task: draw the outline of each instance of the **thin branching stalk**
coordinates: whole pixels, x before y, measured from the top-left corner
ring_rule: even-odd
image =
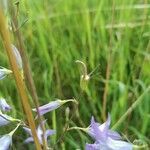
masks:
[[[30,106],[28,97],[26,92],[26,88],[23,80],[21,76],[18,68],[17,63],[12,50],[10,38],[9,33],[6,27],[5,20],[4,16],[1,10],[0,11],[0,31],[3,41],[5,47],[9,60],[14,76],[16,82],[17,88],[21,98],[22,105],[26,115],[29,125],[29,126],[31,129],[33,137],[35,142],[36,148],[37,150],[41,150],[41,147],[37,136],[35,123],[33,118],[32,111]]]
[[[76,104],[74,109],[70,117],[67,121],[64,127],[64,131],[63,132],[59,138],[56,142],[53,148],[56,149],[57,145],[57,144],[62,142],[67,131],[68,131],[69,125],[70,122],[75,115],[78,108],[78,103],[76,100]],[[75,99],[72,100],[75,102]],[[71,99],[70,101],[72,101]]]
[[[24,45],[21,33],[19,29],[17,17],[19,16],[17,15],[19,11],[18,8],[19,8],[19,4],[18,3],[17,8],[16,12],[17,12],[16,14],[13,6],[12,1],[9,3],[10,12],[12,19],[12,27],[14,35],[16,38],[18,42],[19,50],[22,58],[23,64],[24,75],[28,86],[29,91],[32,97],[32,99],[35,105],[35,107],[37,111],[38,120],[41,125],[41,126],[43,133],[42,140],[43,138],[43,147],[45,150],[47,149],[47,145],[46,141],[44,137],[45,133],[45,127],[43,123],[42,125],[42,120],[43,120],[41,116],[40,115],[38,107],[39,108],[38,96],[36,90],[36,89],[33,78],[32,78],[30,65],[27,57],[25,52]]]

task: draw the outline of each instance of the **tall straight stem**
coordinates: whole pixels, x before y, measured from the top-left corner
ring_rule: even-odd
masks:
[[[110,35],[109,47],[109,51],[107,61],[106,76],[106,81],[107,81],[109,80],[111,71],[112,57],[112,42],[113,32],[113,28],[111,28],[109,33]],[[103,96],[103,103],[102,112],[102,116],[104,121],[106,120],[106,116],[107,112],[106,114],[107,100],[107,96],[109,88],[109,83],[107,82],[105,84]],[[114,0],[111,2],[113,2],[112,9],[112,18],[111,23],[113,27],[114,21],[114,15],[115,7]]]
[[[33,137],[35,142],[36,148],[37,150],[41,150],[41,147],[37,136],[35,123],[33,118],[32,111],[30,106],[28,97],[26,92],[26,88],[23,80],[21,76],[18,68],[17,63],[14,56],[11,46],[10,38],[9,33],[6,27],[5,20],[4,16],[1,10],[0,11],[0,31],[4,44],[9,60],[11,66],[15,79],[18,91],[20,95],[23,108],[25,112],[29,125],[29,126],[31,129]]]
[[[10,1],[9,4],[10,13],[12,18],[12,27],[14,34],[14,35],[16,38],[18,42],[19,50],[22,58],[23,64],[24,75],[26,80],[27,86],[32,97],[32,99],[35,105],[37,112],[38,119],[42,129],[43,133],[42,137],[43,143],[43,149],[47,150],[47,143],[44,137],[45,133],[45,127],[43,123],[42,125],[42,117],[40,116],[39,109],[38,110],[39,106],[38,97],[35,84],[34,85],[34,81],[32,77],[30,65],[26,54],[25,52],[24,45],[21,32],[20,32],[18,24],[17,15],[15,13],[15,9],[14,9],[12,1]],[[17,11],[18,13],[18,10]]]

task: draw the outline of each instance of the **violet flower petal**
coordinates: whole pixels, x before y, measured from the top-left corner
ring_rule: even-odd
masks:
[[[11,117],[5,114],[0,114],[0,126],[3,126],[9,124],[10,122]]]
[[[12,118],[12,117],[2,113],[1,111],[0,113],[0,126],[3,126],[9,124],[11,122],[20,122],[20,120],[18,119]]]
[[[43,135],[43,131],[41,126],[43,123],[43,126],[46,122],[46,120],[42,121],[41,125],[40,123],[37,129],[37,135],[40,143],[41,145],[43,141],[42,137]]]
[[[49,130],[51,129],[47,130],[46,129],[45,136],[46,142],[49,135],[50,136],[56,133],[56,131],[54,130]]]
[[[41,145],[43,144],[43,138],[42,140],[43,132],[41,125],[40,123],[39,126],[38,126],[36,131],[37,133],[38,138]],[[33,137],[32,136],[31,129],[27,128],[28,127],[23,127],[24,130],[29,134],[30,134],[31,137],[27,138],[24,142],[25,143],[33,142]],[[46,130],[45,133],[44,137],[47,142],[47,137],[55,133],[55,131],[53,130]],[[42,122],[43,126],[46,122],[46,120],[42,121]]]
[[[114,139],[121,139],[121,136],[117,132],[109,130],[110,123],[111,121],[110,116],[108,113],[108,117],[107,121],[102,124],[100,124],[96,122],[95,123],[94,117],[92,117],[91,122],[91,124],[89,128],[88,133],[90,136],[96,140],[101,140],[99,139],[104,140],[106,140],[107,137],[110,137]]]
[[[99,128],[99,125],[95,122],[94,117],[92,117],[91,122],[91,135],[93,135],[93,137],[95,140],[104,139],[105,139],[105,134],[104,136],[102,132]]]
[[[17,48],[12,44],[12,46],[11,44],[12,48],[15,58],[17,62],[18,67],[21,71],[23,69],[22,60],[21,56]]]
[[[60,100],[55,100],[57,101],[53,101],[45,105],[39,107],[39,111],[40,115],[43,115],[47,113],[48,112],[52,111],[56,109],[62,105],[62,101]],[[38,111],[35,109],[31,109],[36,112]]]
[[[99,144],[86,144],[86,145],[85,149],[88,150],[100,150],[100,148]]]
[[[45,125],[45,124],[47,120],[43,120],[45,121],[41,121],[43,122],[39,124],[37,129],[37,133],[39,133],[39,135],[42,131],[42,129],[41,125]]]
[[[110,123],[110,117],[108,117],[107,121],[104,123],[100,125],[100,124],[95,122],[94,117],[92,117],[91,122],[91,124],[88,132],[90,136],[94,138],[96,140],[101,140],[99,139],[104,140],[106,140],[109,127]]]
[[[47,137],[56,133],[56,131],[54,130],[49,130],[51,129],[47,130],[46,131],[45,133],[46,137]]]
[[[37,135],[41,144],[42,144],[43,140],[42,138],[43,134],[43,133],[42,129],[41,124],[40,124],[37,129]],[[47,142],[47,137],[51,135],[55,134],[55,130],[49,130],[51,129],[47,130],[46,129],[44,137]],[[42,122],[43,126],[46,122],[46,120],[42,121]]]
[[[133,145],[127,142],[118,140],[114,140],[110,138],[108,138],[105,143],[101,142],[102,141],[96,142],[93,144],[86,144],[86,145],[85,149],[88,150],[131,150],[133,149]]]
[[[109,137],[116,140],[122,139],[119,133],[115,132],[117,131],[108,130],[108,134],[107,132],[108,137]]]
[[[31,129],[27,128],[28,127],[23,127],[24,131],[25,130],[31,137],[32,135]]]
[[[8,134],[5,135],[0,138],[0,150],[8,150],[12,142],[12,136]]]
[[[5,99],[4,98],[0,98],[0,110],[5,111],[9,111],[11,108],[7,103]]]
[[[107,145],[105,145],[107,144],[100,141],[99,141],[97,142],[96,142],[92,144],[86,144],[86,148],[84,149],[89,150],[112,150],[110,149],[109,149]]]
[[[77,104],[77,101],[74,99],[69,99],[65,100],[58,100],[52,101],[45,105],[41,106],[38,108],[39,110],[40,115],[43,115],[58,108],[64,104],[68,102],[73,102]],[[33,111],[37,112],[37,110],[35,108],[31,110],[33,110]]]
[[[107,132],[109,128],[111,121],[110,115],[108,113],[108,117],[106,121],[107,122],[105,122],[99,126],[99,129],[103,132]]]
[[[106,142],[107,145],[110,150],[132,150],[133,146],[132,144],[124,141],[118,140],[114,140],[110,138],[108,138]]]
[[[24,142],[26,144],[32,142],[34,142],[33,137],[31,137],[27,138]]]

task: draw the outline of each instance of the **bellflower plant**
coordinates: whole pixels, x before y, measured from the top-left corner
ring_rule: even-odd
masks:
[[[0,80],[4,79],[7,75],[12,73],[12,71],[3,67],[0,67]]]
[[[36,132],[37,130],[37,135],[40,143],[42,146],[43,142],[42,138],[43,134],[43,131],[41,125],[42,124],[40,124],[37,129]],[[23,127],[26,132],[31,136],[25,140],[24,143],[29,143],[34,141],[31,131],[32,130],[26,127]],[[50,136],[54,134],[55,134],[55,130],[51,130],[49,129],[45,131],[44,136],[46,143],[47,141],[48,136]],[[46,120],[45,120],[42,122],[43,126],[46,122]]]
[[[86,150],[132,150],[133,146],[132,144],[121,140],[121,136],[116,132],[109,129],[111,120],[110,121],[110,116],[109,114],[107,121],[102,124],[95,122],[94,117],[92,117],[90,126],[89,127],[87,131],[87,132],[95,141],[95,143],[93,144],[86,144]]]
[[[50,102],[49,103],[39,107],[39,111],[40,115],[43,115],[58,108],[64,104],[68,102],[73,102],[77,103],[78,102],[74,99],[69,99],[67,100],[57,100]],[[31,110],[33,110],[33,111],[37,112],[37,110],[35,108]]]
[[[11,108],[7,103],[5,99],[4,98],[0,98],[0,110],[5,111],[9,111]]]

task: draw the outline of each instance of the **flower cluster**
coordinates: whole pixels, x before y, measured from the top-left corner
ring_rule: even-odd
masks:
[[[19,126],[21,123],[22,122],[23,128],[30,136],[30,137],[25,140],[24,143],[34,142],[32,134],[31,129],[26,126],[23,125],[26,125],[21,120],[13,118],[13,117],[7,115],[6,112],[11,110],[11,108],[8,104],[4,98],[0,98],[0,126],[4,126],[9,124],[12,122],[19,122]],[[58,108],[64,104],[68,102],[75,102],[77,101],[73,99],[63,100],[59,100],[60,99],[50,102],[49,103],[39,107],[38,109],[40,116],[45,114]],[[37,128],[37,134],[40,144],[43,145],[43,136],[47,144],[47,138],[52,135],[55,134],[55,130],[53,130],[47,129],[43,134],[42,125],[43,127],[46,123],[46,120],[45,120],[41,122]],[[1,149],[0,147],[0,150],[6,150],[8,149],[12,142],[12,136],[18,127],[17,125],[17,128],[16,128],[8,134],[6,134],[0,138],[0,143],[1,147],[4,147]],[[22,74],[23,69],[23,65],[21,57],[19,52],[15,46],[14,45],[10,45],[12,46],[12,51],[16,60],[17,64],[18,67]],[[0,70],[0,80],[4,79],[6,76],[12,73],[12,71],[3,67],[1,67]],[[36,112],[37,112],[37,109],[34,108],[33,111]],[[37,117],[36,115],[35,120]]]

